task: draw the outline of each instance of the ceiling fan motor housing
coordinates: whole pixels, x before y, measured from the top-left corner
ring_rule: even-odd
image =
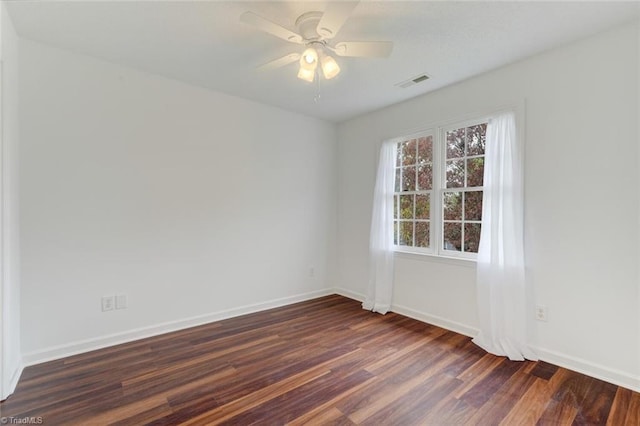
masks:
[[[309,42],[316,41],[320,41],[324,38],[317,33],[317,27],[323,14],[322,12],[313,11],[305,13],[298,17],[295,23],[297,29],[299,34],[303,37],[304,41]]]

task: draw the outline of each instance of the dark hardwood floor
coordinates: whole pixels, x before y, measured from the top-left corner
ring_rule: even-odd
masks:
[[[15,393],[0,405],[1,416],[23,420],[26,416],[50,425],[70,424],[91,425],[258,424],[271,425],[288,424],[455,425],[573,425],[640,425],[640,394],[545,362],[513,362],[488,354],[470,342],[470,338],[393,313],[383,316],[362,310],[358,302],[339,296],[330,296],[281,308],[248,315],[25,368]]]

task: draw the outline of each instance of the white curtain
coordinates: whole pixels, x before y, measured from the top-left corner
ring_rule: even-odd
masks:
[[[482,225],[477,264],[477,295],[480,325],[480,334],[472,341],[494,355],[507,356],[510,360],[537,359],[536,355],[527,345],[527,320],[533,314],[527,310],[526,297],[523,230],[523,165],[522,148],[518,140],[514,113],[510,112],[493,117],[488,123],[486,139]]]
[[[393,233],[393,205],[395,170],[396,142],[386,142],[381,146],[374,195],[370,236],[370,271],[367,295],[362,308],[383,314],[387,313],[391,306],[394,268]]]

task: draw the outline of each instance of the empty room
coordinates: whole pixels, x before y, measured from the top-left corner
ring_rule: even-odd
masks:
[[[3,424],[90,425],[249,425],[640,425],[640,1],[318,1],[0,0],[0,420]]]

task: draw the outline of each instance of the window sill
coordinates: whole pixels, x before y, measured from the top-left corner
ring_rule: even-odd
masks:
[[[396,250],[394,252],[396,257],[404,259],[440,263],[466,267],[476,269],[476,259],[461,258],[444,256],[425,253],[420,253],[408,251]]]

